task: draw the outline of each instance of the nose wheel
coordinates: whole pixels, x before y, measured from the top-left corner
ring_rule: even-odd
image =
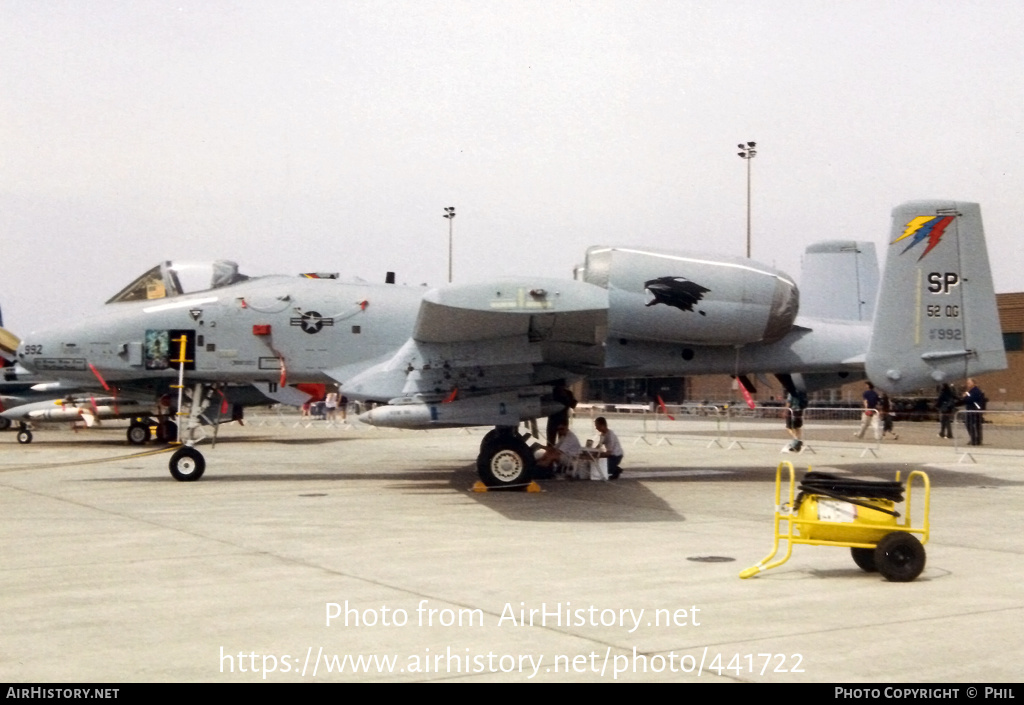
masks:
[[[205,459],[199,451],[189,446],[183,446],[172,454],[169,464],[170,474],[177,480],[183,482],[195,481],[201,478],[205,470]]]

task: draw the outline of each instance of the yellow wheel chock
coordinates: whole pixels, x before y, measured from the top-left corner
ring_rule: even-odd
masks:
[[[800,495],[796,494],[795,472],[792,463],[785,461],[777,466],[775,486],[774,541],[771,553],[756,565],[742,571],[738,577],[745,579],[783,564],[789,559],[795,544],[849,547],[855,563],[866,572],[880,572],[888,581],[911,582],[923,571],[925,563],[925,547],[929,537],[930,481],[923,471],[913,471],[907,477],[905,513],[901,523],[895,506],[904,500],[898,471],[895,482],[876,482],[823,473],[813,473],[809,467],[800,487]],[[924,488],[923,522],[917,526],[912,525],[912,495],[915,478]],[[788,468],[788,502],[782,503],[782,469]],[[787,541],[787,550],[782,558],[770,563],[779,551],[781,539]],[[921,534],[920,540],[913,534]]]
[[[520,489],[528,493],[540,493],[544,491],[536,481],[531,481]],[[506,488],[490,488],[481,481],[476,481],[471,489],[471,491],[479,493],[487,492],[493,489],[508,489]]]

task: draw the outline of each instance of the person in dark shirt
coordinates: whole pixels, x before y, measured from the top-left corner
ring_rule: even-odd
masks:
[[[894,429],[894,415],[890,397],[883,392],[880,396],[877,409],[881,421],[882,433],[882,439],[885,439],[888,434],[891,434],[893,440],[898,440],[899,436]]]
[[[577,401],[572,392],[566,385],[565,380],[560,380],[554,385],[552,396],[555,402],[563,405],[563,408],[548,417],[546,430],[547,446],[555,446],[558,438],[558,429],[562,424],[569,426],[570,410],[577,406]]]
[[[969,378],[967,382],[967,388],[962,401],[966,411],[964,421],[970,440],[969,445],[976,446],[982,445],[982,427],[984,420],[981,412],[985,409],[987,401],[986,397],[973,378]]]
[[[936,405],[939,415],[940,428],[938,436],[941,438],[953,439],[952,427],[952,423],[957,402],[955,391],[951,384],[945,383],[940,388],[939,395],[936,401]]]
[[[791,443],[784,448],[784,452],[799,452],[803,449],[802,432],[804,410],[809,405],[806,393],[800,390],[795,390],[788,394],[785,413],[786,417],[786,427],[792,438]]]
[[[872,426],[874,436],[876,441],[881,440],[881,427],[879,421],[878,406],[880,398],[872,383],[866,382],[867,388],[862,396],[863,400],[863,407],[860,430],[854,435],[858,438],[863,438],[868,425]]]

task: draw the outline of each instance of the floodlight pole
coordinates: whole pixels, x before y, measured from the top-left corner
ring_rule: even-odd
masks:
[[[751,160],[757,155],[756,146],[756,142],[749,141],[745,144],[738,144],[738,148],[742,150],[737,154],[747,162],[747,227],[746,250],[746,256],[749,260],[751,256]]]
[[[455,216],[455,207],[444,207],[445,215],[441,216],[449,221],[448,261],[448,282],[451,283],[453,279],[452,272],[453,244],[452,246],[453,232],[453,220]]]

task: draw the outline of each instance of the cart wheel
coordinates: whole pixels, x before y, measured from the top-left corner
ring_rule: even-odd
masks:
[[[851,547],[851,552],[854,562],[864,571],[870,573],[879,571],[875,559],[875,549]]]
[[[911,534],[902,532],[893,532],[885,536],[878,544],[874,553],[874,560],[879,572],[889,581],[898,582],[910,582],[920,575],[924,568],[926,559],[924,547],[916,537]]]

